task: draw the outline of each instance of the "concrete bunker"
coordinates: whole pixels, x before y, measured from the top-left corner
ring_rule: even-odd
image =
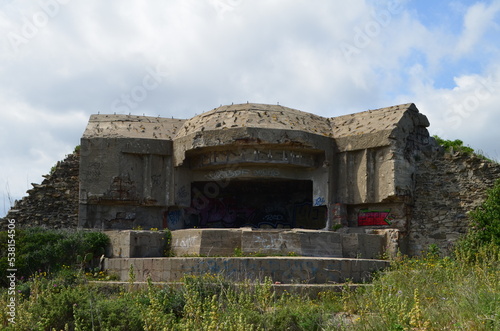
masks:
[[[391,239],[403,244],[408,232],[414,198],[417,159],[432,152],[436,147],[426,128],[430,124],[412,103],[329,118],[277,105],[247,103],[219,107],[186,120],[125,115],[92,115],[82,138],[81,149],[79,227],[113,229],[152,228],[177,230],[195,228],[250,228],[275,231],[298,228],[329,231],[342,228],[345,233],[363,233],[386,230],[396,233]]]

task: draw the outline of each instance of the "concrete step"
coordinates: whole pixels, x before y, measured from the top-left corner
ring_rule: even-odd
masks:
[[[385,260],[340,258],[318,257],[160,257],[156,258],[105,258],[104,267],[109,272],[117,275],[121,281],[128,281],[131,266],[133,266],[135,281],[144,282],[150,277],[153,282],[176,282],[181,281],[184,275],[221,274],[228,280],[239,282],[246,280],[262,282],[267,276],[274,282],[285,284],[329,284],[342,283],[349,281],[356,283],[370,282],[373,272],[389,267],[390,262]]]

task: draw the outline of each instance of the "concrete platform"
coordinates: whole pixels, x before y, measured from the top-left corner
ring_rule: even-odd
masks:
[[[184,275],[199,275],[208,273],[221,274],[229,280],[240,282],[248,279],[254,281],[263,281],[265,277],[270,277],[273,282],[279,282],[285,284],[315,284],[342,283],[347,280],[357,283],[370,282],[373,272],[389,267],[389,261],[383,260],[317,257],[169,257],[161,258],[107,258],[104,262],[104,268],[109,272],[118,275],[121,281],[129,281],[130,266],[133,266],[136,282],[146,281],[149,276],[154,282],[176,282],[181,281]]]
[[[106,251],[106,257],[115,258],[166,257],[166,250],[178,257],[191,256],[234,256],[237,250],[244,255],[293,255],[311,257],[352,258],[376,259],[383,255],[394,256],[398,250],[399,231],[395,229],[368,229],[346,228],[336,232],[319,230],[293,229],[265,229],[239,228],[208,228],[204,229],[186,229],[171,231],[171,242],[168,242],[168,236],[165,231],[127,230],[103,232],[111,239]]]

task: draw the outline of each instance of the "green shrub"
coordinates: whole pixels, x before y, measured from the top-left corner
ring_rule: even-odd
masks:
[[[103,330],[126,331],[143,330],[143,319],[141,316],[141,311],[139,305],[132,300],[129,295],[120,295],[109,298],[105,297],[97,292],[93,292],[89,299],[79,305],[75,306],[73,318],[75,322],[75,326],[77,330]]]
[[[480,244],[487,244],[491,243],[500,247],[500,180],[497,180],[493,188],[488,191],[486,200],[476,209],[469,214],[472,220],[472,232]]]
[[[454,140],[445,140],[435,135],[433,137],[439,145],[443,147],[446,152],[458,152],[463,153],[468,155],[473,154],[477,157],[491,162],[497,163],[498,162],[488,157],[480,150],[475,150],[469,146],[464,146],[462,141],[458,139]]]
[[[486,200],[477,208],[469,213],[469,217],[471,221],[468,233],[458,242],[454,253],[459,258],[463,260],[470,261],[483,256],[480,252],[484,250],[493,254],[500,248],[500,180],[497,180],[494,186],[488,191]]]
[[[45,272],[37,273],[28,281],[19,284],[17,288],[22,292],[17,293],[16,304],[16,324],[9,324],[5,315],[0,314],[0,325],[4,326],[6,330],[121,330],[143,330],[143,321],[139,304],[134,293],[125,293],[118,287],[97,287],[86,282],[82,274],[67,268],[49,278]],[[7,290],[1,289],[0,294],[0,303],[3,307],[8,299]],[[67,278],[70,271],[78,280],[70,285],[66,284]]]
[[[109,238],[104,234],[100,232],[75,231],[63,230],[51,230],[39,228],[17,229],[15,234],[16,246],[16,255],[15,266],[17,270],[16,275],[18,278],[25,279],[37,271],[44,272],[55,272],[61,269],[63,265],[75,265],[78,255],[84,256],[89,253],[96,257],[100,257],[109,241]],[[0,232],[0,246],[1,250],[0,263],[1,268],[0,273],[0,286],[6,286],[7,254],[7,232]]]
[[[467,154],[472,154],[474,151],[474,149],[468,146],[464,146],[462,141],[458,139],[451,141],[453,140],[446,140],[442,139],[436,135],[432,136],[440,146],[444,147],[444,149],[448,152],[461,152]]]
[[[161,231],[165,232],[164,233],[164,240],[165,244],[164,251],[163,253],[165,257],[173,257],[174,255],[174,254],[172,250],[172,235],[170,230],[169,229],[165,229]]]

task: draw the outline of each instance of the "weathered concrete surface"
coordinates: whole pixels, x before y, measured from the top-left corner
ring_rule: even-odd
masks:
[[[223,130],[238,127],[247,127],[273,129],[278,129],[304,131],[316,134],[328,136],[332,135],[330,124],[328,119],[317,115],[278,105],[273,105],[250,103],[245,104],[241,104],[222,106],[194,117],[186,121],[177,135],[178,138],[199,132],[214,130]]]
[[[384,237],[379,235],[374,234],[356,233],[351,233],[342,235],[342,256],[349,258],[366,258],[370,259],[375,258],[380,258],[384,252]]]
[[[104,263],[105,269],[112,273],[117,274],[122,281],[129,280],[130,265],[134,268],[136,281],[145,281],[149,277],[152,281],[167,282],[181,281],[184,275],[200,275],[208,273],[221,274],[230,280],[238,281],[251,280],[263,281],[265,277],[270,277],[274,282],[289,283],[308,283],[312,284],[335,283],[340,283],[349,279],[354,282],[362,282],[369,281],[373,272],[389,266],[389,261],[362,259],[291,257],[234,257],[228,258],[220,257],[190,258],[120,258],[106,259]]]
[[[337,233],[326,231],[316,231],[312,230],[292,229],[294,230],[274,231],[254,230],[246,231],[242,231],[241,236],[242,253],[247,254],[258,253],[265,254],[296,254],[300,256],[342,257],[341,239],[341,235]]]
[[[162,220],[164,211],[168,203],[170,178],[172,173],[171,163],[172,143],[167,140],[162,140],[123,138],[106,138],[100,137],[91,139],[81,138],[80,188],[79,226],[86,228],[113,229],[130,229],[139,226],[146,229],[153,228],[163,228]]]
[[[155,117],[130,115],[91,115],[88,124],[82,138],[130,138],[149,139],[172,140],[186,121],[182,119],[175,119]]]
[[[192,134],[180,137],[174,140],[174,154],[175,166],[183,165],[188,153],[192,153],[201,152],[205,150],[220,150],[228,147],[235,152],[249,147],[253,147],[264,152],[270,149],[285,149],[290,152],[295,151],[303,151],[318,154],[326,151],[331,155],[335,150],[334,140],[329,137],[316,134],[304,131],[288,129],[288,130],[269,128],[264,129],[243,127],[235,127],[230,129],[205,131]]]
[[[170,252],[178,257],[199,256],[233,256],[238,252],[242,254],[288,255],[292,254],[307,257],[336,257],[376,259],[385,254],[392,256],[399,250],[398,235],[398,230],[392,229],[379,230],[353,229],[349,232],[347,228],[341,232],[321,231],[300,229],[284,230],[257,230],[249,228],[241,228],[237,229],[188,229],[171,231]],[[163,257],[167,248],[167,238],[164,231],[143,231],[129,230],[113,231],[109,230],[104,232],[109,237],[111,242],[106,252],[106,257]]]
[[[426,116],[420,113],[414,104],[410,103],[361,112],[330,118],[333,135],[337,142],[338,147],[340,152],[382,147],[393,144],[393,139],[403,138],[416,128],[420,127],[425,128],[430,125]]]
[[[234,255],[236,249],[241,249],[241,233],[240,229],[188,229],[182,230],[172,231],[171,248],[172,253],[176,256],[187,256],[191,255],[202,256],[230,256]]]
[[[275,198],[269,195],[259,201],[263,209],[268,210],[267,202],[280,202],[271,213],[284,209],[299,222],[287,224],[270,224],[274,228],[298,227],[312,229],[337,229],[336,225],[347,227],[346,233],[384,234],[386,251],[391,255],[408,244],[408,250],[401,250],[412,255],[418,254],[434,243],[446,251],[468,226],[467,212],[483,202],[486,191],[500,175],[499,165],[478,158],[441,152],[427,132],[428,121],[412,103],[331,118],[325,118],[279,106],[247,104],[221,107],[204,117],[196,117],[184,128],[186,120],[124,115],[92,115],[83,137],[80,163],[73,155],[56,167],[54,173],[44,176],[46,180],[27,192],[30,196],[18,201],[6,218],[15,218],[20,226],[72,227],[77,216],[81,227],[99,229],[165,228],[180,229],[194,224],[169,222],[184,211],[191,211],[196,197],[192,188],[200,188],[204,198],[221,201],[225,189],[245,182],[245,187],[275,180],[290,182],[294,180],[312,182],[312,189],[303,190],[299,200],[295,195],[296,190],[280,190],[294,193]],[[366,226],[358,225],[365,209],[375,213],[388,211],[388,223]],[[190,150],[178,153],[187,162],[181,166],[174,166],[175,144],[184,139]],[[238,210],[244,210],[248,195],[240,194]],[[348,256],[364,256],[363,250],[346,249]],[[299,212],[285,205],[284,200],[290,200],[290,206],[302,206]],[[254,121],[265,113],[269,111],[261,123]],[[214,226],[227,226],[221,221]],[[77,191],[80,183],[80,201]],[[78,215],[75,206],[80,203]]]
[[[79,227],[106,229],[130,229],[135,227],[150,228],[163,228],[163,213],[169,204],[170,192],[173,187],[171,182],[172,170],[171,164],[172,140],[185,120],[123,115],[92,115],[81,140],[80,183]]]
[[[165,253],[167,241],[165,236],[165,232],[161,231],[146,231],[127,230],[123,231],[103,231],[110,239],[110,243],[106,249],[106,256],[110,258],[122,258],[129,257],[133,258],[138,257],[158,257],[165,256]]]
[[[367,233],[360,231],[356,233],[339,233],[335,232],[298,229],[286,230],[253,230],[249,228],[242,228],[238,229],[189,229],[172,231],[172,242],[171,251],[176,256],[233,256],[237,250],[243,254],[288,255],[293,254],[300,256],[364,258],[378,258],[384,254],[393,255],[398,248],[397,238],[393,238],[392,247],[387,236],[387,230],[381,230],[377,233],[373,232]]]

